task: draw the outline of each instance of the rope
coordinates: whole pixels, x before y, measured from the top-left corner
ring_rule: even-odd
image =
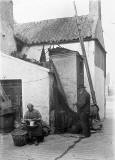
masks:
[[[46,77],[44,77],[44,78],[31,81],[26,81],[22,83],[29,83],[36,82],[49,78],[48,76]],[[3,86],[14,86],[13,84],[11,85],[7,84],[3,84]],[[18,85],[14,85],[16,86],[18,86]]]

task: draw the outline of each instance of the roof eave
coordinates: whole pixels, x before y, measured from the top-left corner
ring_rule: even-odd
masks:
[[[77,42],[78,43],[79,42],[79,38],[75,39],[66,40],[54,41],[40,42],[28,42],[17,37],[15,38],[18,39],[21,41],[22,41],[22,42],[25,46],[29,46],[42,45],[50,45],[54,44],[53,45],[60,44],[64,44],[67,43],[65,44],[70,43],[76,43]],[[85,43],[87,41],[92,41],[93,40],[97,42],[102,50],[103,50],[103,52],[107,53],[105,49],[97,38],[94,37],[94,39],[91,35],[90,37],[85,37],[84,39]]]
[[[53,44],[58,44],[62,43],[60,44],[68,43],[79,42],[79,38],[75,39],[70,39],[66,40],[65,38],[65,40],[53,41],[49,41],[37,42],[39,41],[33,42],[35,41],[31,42],[30,42],[19,37],[15,35],[16,40],[20,40],[23,44],[31,46],[34,45],[41,45],[46,44],[44,45]],[[90,37],[86,37],[85,36],[84,41],[91,41],[92,39],[91,35]]]

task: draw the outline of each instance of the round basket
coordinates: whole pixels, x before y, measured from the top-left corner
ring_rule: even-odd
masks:
[[[22,130],[17,129],[15,130],[11,133],[13,140],[15,146],[23,146],[27,144],[27,131],[23,130]]]

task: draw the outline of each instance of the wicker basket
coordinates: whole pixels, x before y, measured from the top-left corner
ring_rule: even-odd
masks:
[[[27,131],[19,129],[14,130],[11,134],[13,139],[13,141],[15,146],[23,146],[27,144]]]

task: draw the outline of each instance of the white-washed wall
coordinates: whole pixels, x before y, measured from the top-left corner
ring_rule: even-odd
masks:
[[[94,73],[95,69],[94,71],[94,52],[95,54],[94,50],[95,52],[94,47],[94,41],[88,41],[90,42],[86,42],[84,43],[86,51],[88,62],[90,70],[93,83],[94,86],[95,82],[94,84],[95,81],[95,78]],[[71,43],[62,45],[64,47],[74,51],[78,51],[82,56],[82,53],[80,43]],[[88,91],[90,92],[89,85],[86,72],[85,67],[84,70],[84,83]]]
[[[95,86],[97,101],[98,104],[100,109],[100,114],[101,118],[104,118],[106,112],[106,108],[105,104],[106,106],[105,91],[105,78],[106,72],[105,74],[106,70],[106,57],[105,53],[101,50],[98,44],[95,44]]]
[[[100,117],[103,118],[104,118],[105,110],[104,111],[105,107],[105,89],[103,88],[105,88],[104,84],[105,86],[104,79],[104,74],[103,70],[99,69],[101,68],[95,67],[95,76],[96,74],[95,79],[95,91],[96,95],[97,103],[99,107],[100,111],[99,114],[100,112]]]
[[[23,112],[24,114],[27,109],[26,106],[29,102],[30,103],[34,104],[36,109],[39,109],[40,113],[41,111],[42,116],[45,121],[49,122],[49,73],[48,75],[49,70],[37,65],[12,57],[4,54],[1,54],[0,60],[1,59],[0,63],[2,68],[1,69],[0,75],[0,79],[21,79],[22,81],[22,92],[23,108]]]
[[[72,105],[77,101],[77,65],[76,56],[77,58],[76,54],[74,54],[70,53],[72,54],[67,54],[55,56],[56,55],[52,56],[52,58],[54,63],[60,78],[63,88],[65,92],[69,107],[73,110],[76,111],[76,107]]]
[[[95,60],[96,56],[95,55],[99,54],[102,59],[101,61],[104,61],[103,56],[101,56],[101,54],[103,55],[104,54],[98,46],[96,46],[96,43],[94,41],[84,42],[85,46],[86,52],[89,66],[90,70],[93,83],[96,96],[98,107],[99,105],[100,111],[100,117],[103,118],[104,118],[105,108],[105,84],[104,71],[100,68],[96,66],[95,65]],[[71,44],[65,44],[63,45],[64,47],[72,50],[76,50],[81,54],[82,54],[81,50],[80,45],[79,43],[73,43]],[[88,91],[90,92],[88,81],[87,77],[86,70],[84,70],[84,80],[85,86],[86,86]]]

